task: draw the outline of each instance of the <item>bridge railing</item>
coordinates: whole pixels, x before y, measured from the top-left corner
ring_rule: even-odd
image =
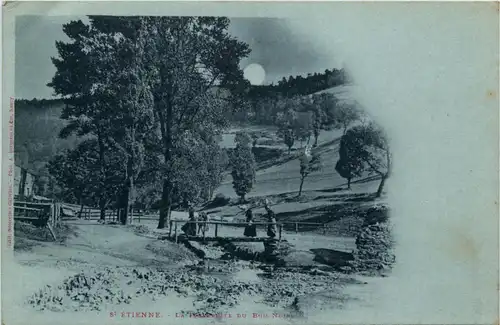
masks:
[[[222,226],[245,227],[249,224],[245,222],[215,221],[217,220],[201,221],[178,220],[174,219],[169,221],[169,230],[168,237],[178,243],[178,238],[181,232],[179,225],[179,223],[183,225],[186,224],[207,225],[214,225],[213,229],[214,239],[219,237],[219,230]],[[300,226],[311,226],[317,229],[322,229],[324,235],[330,227],[326,223],[303,222],[253,222],[252,225],[259,226],[268,226],[273,224],[276,225],[278,232],[278,240],[281,241],[283,236],[283,231],[285,226],[289,229],[293,229],[298,234]],[[201,239],[206,241],[209,232],[202,231]]]

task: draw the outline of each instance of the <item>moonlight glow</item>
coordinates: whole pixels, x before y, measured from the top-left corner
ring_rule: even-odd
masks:
[[[264,68],[259,64],[253,63],[245,67],[244,72],[244,78],[248,80],[252,85],[260,85],[264,82],[266,74]]]

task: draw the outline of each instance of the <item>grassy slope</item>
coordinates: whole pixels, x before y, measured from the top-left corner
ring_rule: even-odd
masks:
[[[253,203],[265,197],[270,198],[274,205],[273,208],[277,214],[278,219],[283,221],[330,222],[334,227],[338,226],[337,233],[347,232],[339,220],[350,219],[349,223],[359,224],[359,218],[352,218],[353,215],[358,217],[360,211],[379,203],[384,203],[384,199],[375,199],[372,194],[376,192],[379,182],[378,178],[365,175],[360,179],[354,181],[350,191],[346,191],[346,180],[339,176],[335,169],[335,165],[338,159],[338,147],[340,138],[342,134],[340,130],[322,131],[318,142],[319,146],[317,150],[320,154],[322,162],[322,170],[311,174],[305,179],[302,196],[297,198],[300,181],[300,164],[297,153],[291,155],[290,160],[286,154],[278,161],[268,167],[257,170],[256,177],[256,182],[248,197]],[[245,219],[237,205],[237,199],[232,187],[231,176],[227,175],[217,192],[232,198],[232,205],[212,210],[218,215],[225,217],[235,217],[239,220]],[[352,85],[335,87],[324,91],[335,94],[342,101],[351,101]],[[248,131],[264,131],[274,135],[275,130],[271,128],[259,127],[250,127]],[[232,133],[224,138],[223,145],[231,147]],[[263,208],[258,208],[254,211],[257,215],[265,213]],[[296,143],[294,147],[298,151],[302,150],[300,143]],[[276,146],[285,149],[284,144]]]

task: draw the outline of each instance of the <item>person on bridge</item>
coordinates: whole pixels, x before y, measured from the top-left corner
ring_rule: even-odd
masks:
[[[194,221],[195,217],[195,211],[193,206],[191,205],[190,204],[188,211],[189,215],[189,219],[193,219]]]
[[[198,230],[197,234],[201,234],[205,235],[208,230],[209,230],[209,226],[208,223],[201,223],[204,222],[208,222],[208,214],[205,212],[201,212],[200,214],[199,221],[201,221],[202,222],[198,223]]]
[[[275,238],[277,233],[277,224],[274,211],[272,211],[269,207],[267,200],[265,203],[265,208],[267,213],[267,217],[268,221],[270,224],[268,224],[267,233],[268,237],[273,238]]]
[[[246,221],[248,225],[245,228],[244,232],[244,236],[249,237],[256,237],[256,225],[253,224],[253,213],[250,207],[246,212],[245,214],[246,216]]]
[[[194,211],[194,207],[193,209],[192,205],[189,209],[189,218],[187,222],[183,226],[181,229],[187,236],[196,236],[197,228],[197,222]]]

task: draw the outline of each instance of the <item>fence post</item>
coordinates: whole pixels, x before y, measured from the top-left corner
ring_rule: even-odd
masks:
[[[50,214],[49,218],[48,223],[52,225],[52,224],[54,217],[54,213],[55,209],[54,204],[51,204],[50,207]]]
[[[59,203],[55,203],[55,217],[54,221],[55,225],[58,225],[60,220],[61,208],[61,204]]]
[[[202,230],[203,228],[202,234],[203,238],[203,242],[205,242],[206,226],[208,225],[207,222],[208,221],[203,221],[203,226]]]
[[[298,222],[296,222],[295,225],[295,232],[298,233]]]
[[[171,219],[169,222],[169,231],[168,238],[171,238],[172,228],[172,223],[173,223]]]
[[[218,223],[215,223],[215,236],[217,239],[218,235]]]
[[[174,221],[175,225],[174,224],[175,230],[174,228],[175,238],[175,243],[179,242],[178,241],[178,237],[177,226],[177,221]]]

